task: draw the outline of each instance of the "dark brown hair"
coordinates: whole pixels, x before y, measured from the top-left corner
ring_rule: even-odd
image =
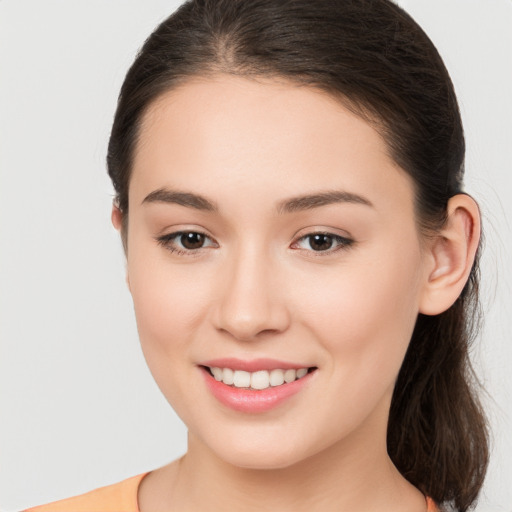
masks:
[[[459,109],[451,80],[439,54],[428,37],[407,13],[388,0],[188,0],[150,35],[127,74],[121,90],[108,150],[107,163],[125,225],[128,218],[128,192],[132,162],[142,117],[157,97],[194,77],[225,72],[250,78],[274,77],[327,92],[376,127],[386,141],[392,157],[413,179],[415,185],[417,222],[423,233],[435,232],[445,221],[447,203],[450,197],[462,191],[465,145]],[[474,390],[475,380],[468,354],[478,310],[478,257],[461,296],[450,309],[437,316],[419,315],[412,338],[395,386],[388,425],[388,452],[395,465],[409,481],[440,504],[464,512],[475,502],[484,478],[488,460],[488,439],[486,421]]]

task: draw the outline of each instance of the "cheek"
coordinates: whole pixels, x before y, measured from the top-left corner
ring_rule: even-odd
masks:
[[[315,331],[315,337],[319,340],[338,366],[342,366],[346,374],[363,373],[388,366],[391,373],[397,373],[411,337],[418,312],[418,301],[420,256],[419,248],[413,245],[407,250],[400,252],[390,250],[383,244],[368,252],[368,258],[362,250],[360,254],[349,255],[346,265],[314,277],[315,286],[308,286],[307,280],[297,280],[304,286],[296,294],[302,298],[299,315],[306,326]]]
[[[321,363],[328,383],[324,400],[315,404],[317,417],[330,417],[328,432],[323,433],[324,439],[335,439],[357,428],[375,411],[380,422],[386,421],[393,388],[411,338],[417,316],[418,274],[419,253],[409,252],[408,258],[381,250],[377,262],[372,262],[372,258],[338,269],[330,275],[316,276],[315,286],[306,286],[300,290],[302,301],[300,317],[302,324],[321,347],[323,355]]]
[[[174,359],[177,353],[182,358],[187,356],[187,350],[193,332],[204,316],[205,294],[204,287],[192,270],[193,265],[171,265],[165,251],[158,247],[147,247],[135,241],[128,254],[128,273],[141,345],[150,369],[154,374],[160,365],[165,365],[167,373],[170,358]]]
[[[186,424],[194,421],[187,397],[197,391],[198,382],[194,375],[195,366],[191,352],[194,334],[204,317],[204,291],[194,285],[194,280],[185,272],[177,272],[164,262],[160,263],[153,262],[150,266],[132,261],[129,267],[131,272],[130,283],[141,347],[148,367],[156,383],[167,400]]]

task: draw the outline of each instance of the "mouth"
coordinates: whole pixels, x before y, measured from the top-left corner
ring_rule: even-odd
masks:
[[[271,388],[278,388],[302,379],[307,375],[317,370],[317,367],[277,368],[269,370],[260,370],[252,372],[225,367],[200,365],[202,369],[210,374],[217,382],[221,382],[227,386],[232,388],[261,391]]]
[[[275,359],[261,358],[250,360],[244,360],[236,358],[221,358],[202,362],[197,365],[203,375],[206,387],[220,403],[235,411],[245,413],[263,413],[289,402],[294,395],[306,393],[305,389],[311,388],[313,381],[317,380],[318,367],[306,365],[296,362],[289,362]]]

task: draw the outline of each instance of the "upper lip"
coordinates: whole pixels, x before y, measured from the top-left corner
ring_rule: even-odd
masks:
[[[285,369],[293,369],[308,368],[312,366],[312,365],[290,362],[268,358],[260,358],[249,360],[245,360],[234,358],[219,358],[205,361],[198,364],[201,366],[224,368],[229,368],[235,370],[241,370],[249,372],[254,372],[264,370]]]

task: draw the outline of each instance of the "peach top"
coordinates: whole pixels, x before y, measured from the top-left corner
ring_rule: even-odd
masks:
[[[138,488],[141,481],[149,473],[146,472],[111,485],[97,489],[81,495],[28,509],[24,512],[140,512],[137,499]],[[428,512],[439,512],[439,511],[433,500],[427,497]]]

